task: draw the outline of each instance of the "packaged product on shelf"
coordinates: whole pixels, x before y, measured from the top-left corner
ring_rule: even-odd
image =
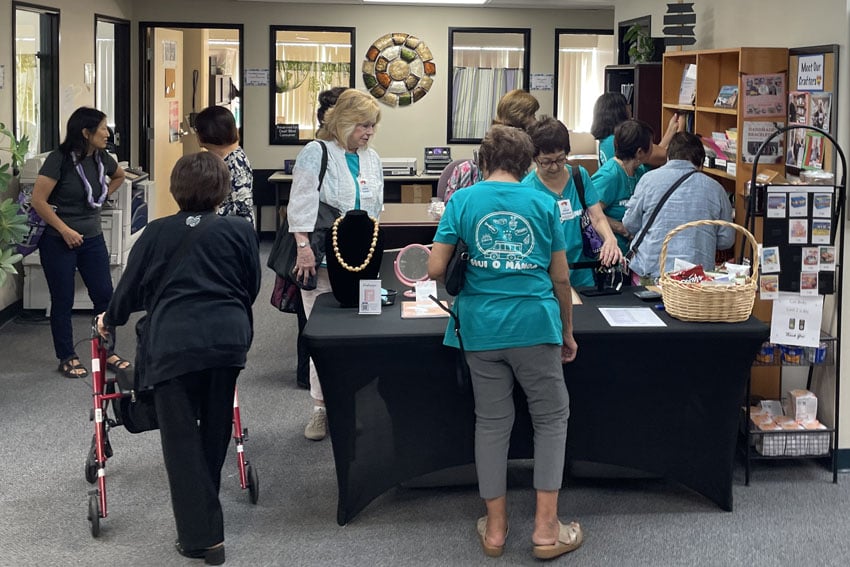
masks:
[[[798,365],[802,363],[803,347],[788,345],[780,345],[780,349],[782,354],[782,363],[793,365]]]
[[[805,349],[807,361],[812,364],[823,364],[825,361],[828,348],[828,343],[824,342],[820,342],[818,347],[806,347]]]
[[[804,389],[796,389],[788,392],[788,396],[786,400],[785,415],[800,423],[807,423],[817,420],[817,397],[811,392]]]
[[[775,344],[768,342],[764,342],[756,355],[756,361],[762,364],[771,364],[774,362],[775,350]]]
[[[781,402],[778,400],[762,400],[760,403],[761,408],[769,415],[773,418],[779,416],[783,416],[783,412]]]

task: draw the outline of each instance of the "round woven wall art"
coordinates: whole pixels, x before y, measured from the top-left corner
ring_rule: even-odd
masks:
[[[424,97],[432,86],[436,68],[431,51],[426,44],[416,37],[405,33],[393,33],[382,36],[371,45],[366,55],[362,70],[364,82],[367,88],[376,99],[390,106],[408,106]]]

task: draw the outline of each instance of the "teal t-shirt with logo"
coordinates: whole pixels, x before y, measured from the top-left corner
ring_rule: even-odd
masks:
[[[571,166],[565,166],[569,174],[568,182],[560,194],[556,194],[547,188],[537,175],[536,171],[531,171],[522,181],[547,195],[557,203],[563,200],[564,204],[563,212],[559,206],[560,219],[564,235],[567,259],[570,264],[595,260],[584,255],[582,251],[582,240],[580,219],[583,210],[573,178]],[[576,270],[570,270],[570,282],[572,286],[577,287],[593,286],[594,282],[592,269],[587,268]],[[587,201],[588,190],[592,185],[591,178],[585,169],[581,167],[579,169],[585,189],[585,197]]]
[[[464,287],[453,306],[459,317],[465,350],[482,351],[533,346],[543,344],[562,344],[563,340],[559,306],[548,271],[552,253],[565,250],[565,244],[557,205],[549,198],[525,184],[513,182],[483,181],[456,193],[447,204],[434,238],[435,242],[454,245],[460,237],[468,244],[470,255]],[[446,346],[458,347],[453,324],[449,322],[444,339]]]
[[[621,222],[626,210],[626,205],[633,194],[638,180],[643,172],[636,171],[634,176],[628,176],[624,170],[617,161],[612,159],[608,161],[592,175],[592,186],[586,193],[586,200],[588,207],[601,201],[604,205],[603,209],[606,216]],[[616,234],[618,244],[623,253],[627,252],[629,247],[629,241],[620,234]]]

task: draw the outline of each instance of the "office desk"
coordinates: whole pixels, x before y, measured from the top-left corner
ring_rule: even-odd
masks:
[[[579,346],[577,359],[563,368],[572,404],[566,451],[569,459],[617,465],[653,473],[688,486],[727,510],[732,510],[732,479],[739,413],[754,354],[769,335],[768,325],[752,318],[743,323],[685,323],[658,311],[667,328],[610,328],[596,306],[648,306],[627,292],[619,296],[584,298],[584,305],[574,306],[574,334]],[[339,491],[337,522],[343,526],[377,496],[402,482],[442,469],[474,462],[474,414],[472,393],[459,391],[455,381],[454,350],[441,345],[447,319],[401,320],[399,304],[383,308],[381,316],[359,316],[354,309],[340,309],[331,294],[319,296],[304,333],[319,374],[327,406]],[[517,416],[511,439],[510,458],[533,457],[532,430],[523,392],[516,387]]]

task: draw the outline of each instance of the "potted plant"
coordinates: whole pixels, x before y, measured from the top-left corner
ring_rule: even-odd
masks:
[[[10,190],[10,187],[16,189],[15,182],[28,150],[29,142],[27,136],[22,136],[20,140],[16,139],[13,133],[6,128],[5,124],[0,123],[0,135],[7,137],[9,141],[9,146],[0,150],[11,155],[11,160],[4,164],[0,158],[0,198],[5,197],[0,203],[0,287],[4,284],[9,274],[17,274],[16,264],[21,261],[22,257],[15,249],[15,245],[28,234],[27,217],[19,212],[19,206],[16,200],[17,190]]]
[[[654,43],[647,28],[640,24],[633,24],[626,32],[623,37],[624,41],[629,43],[628,53],[632,63],[642,63],[650,61],[654,54]]]

